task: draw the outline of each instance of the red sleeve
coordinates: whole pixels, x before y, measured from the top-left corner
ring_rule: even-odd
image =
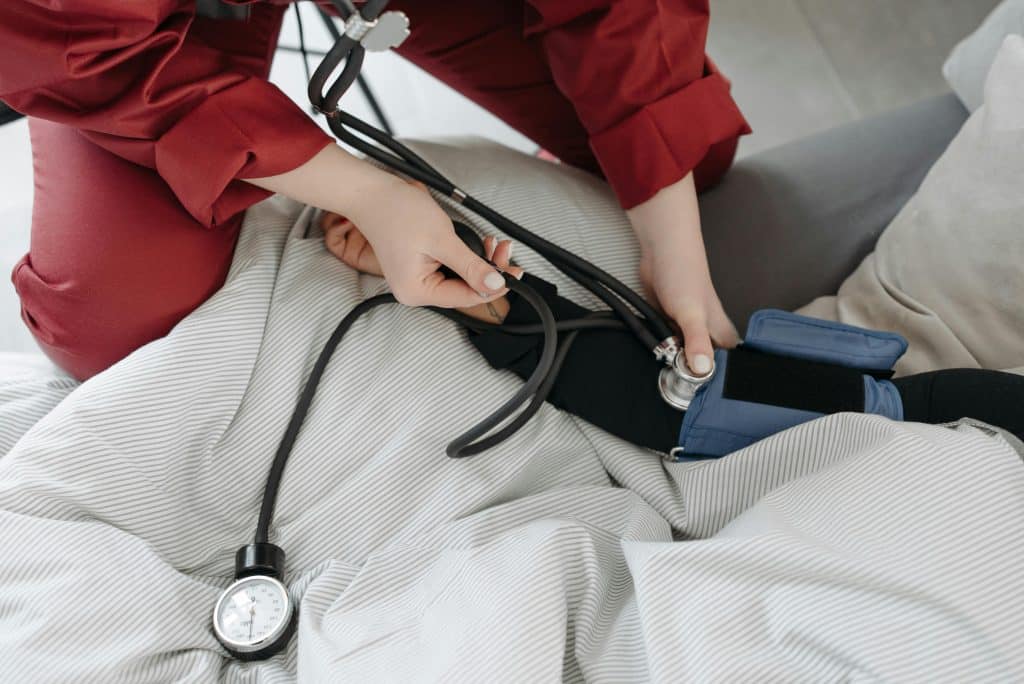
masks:
[[[527,32],[540,38],[558,88],[570,99],[590,137],[591,146],[607,178],[625,209],[640,204],[692,171],[712,145],[751,132],[729,93],[729,83],[705,57],[704,49],[709,18],[708,0],[527,0],[532,9],[527,20]]]
[[[192,0],[1,0],[0,5],[0,97],[19,112],[73,126],[97,144],[129,160],[156,169],[188,211],[204,225],[214,226],[268,193],[238,179],[272,176],[298,167],[330,142],[330,138],[279,90],[264,79],[229,68],[223,54],[188,33],[195,14]]]

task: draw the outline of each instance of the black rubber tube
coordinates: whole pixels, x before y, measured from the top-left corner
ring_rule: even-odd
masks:
[[[320,380],[333,353],[352,324],[364,313],[378,306],[396,301],[393,295],[389,293],[376,296],[359,303],[340,322],[324,346],[311,371],[276,452],[266,482],[255,537],[255,543],[264,543],[268,541],[269,529],[275,506],[281,478],[287,461],[316,392]]]
[[[337,110],[337,104],[342,94],[356,78],[362,63],[363,49],[348,36],[342,35],[316,72],[309,88],[310,100],[328,115],[330,128],[341,140],[378,161],[422,182],[446,195],[452,195],[456,186],[416,153],[386,133],[350,114]],[[645,346],[653,350],[663,340],[673,335],[667,320],[639,295],[606,272],[546,239],[533,233],[472,197],[465,197],[462,204],[512,237],[526,244],[604,300],[632,330]],[[385,9],[388,0],[369,0],[363,7],[361,15],[366,20],[373,20]],[[326,79],[345,55],[346,49],[348,56],[342,75],[332,85],[325,99],[321,94]],[[643,316],[643,320],[611,302],[595,285],[595,281],[630,305]],[[391,152],[380,149],[346,130],[347,125]],[[351,4],[346,0],[333,0],[340,13],[344,16]]]
[[[433,307],[428,307],[467,328],[476,332],[483,332],[489,330],[496,330],[515,335],[535,335],[544,333],[543,325],[539,323],[533,324],[503,324],[485,322],[456,310]],[[605,330],[626,330],[625,324],[607,312],[595,312],[591,317],[566,320],[556,320],[556,332],[562,332],[583,331],[600,329]]]
[[[532,374],[516,393],[485,419],[455,439],[447,446],[446,453],[454,459],[477,454],[507,439],[536,413],[549,393],[566,352],[579,330],[571,332],[559,354],[555,321],[552,312],[543,298],[527,285],[505,273],[506,285],[531,305],[537,312],[545,338],[540,360]],[[268,543],[269,532],[280,484],[287,462],[316,393],[320,381],[335,351],[350,328],[365,313],[381,305],[397,302],[392,294],[386,293],[366,300],[353,307],[337,326],[322,349],[310,372],[276,452],[267,477],[255,537],[255,543]],[[618,325],[618,321],[598,318],[587,318],[564,323],[581,325],[585,322]],[[524,404],[528,406],[506,426],[493,435],[485,436],[507,420]],[[466,315],[456,311],[434,309],[457,321]]]
[[[630,328],[645,347],[652,351],[663,340],[674,335],[665,318],[641,297],[605,271],[532,232],[468,195],[462,202],[464,206],[514,238],[533,248],[550,262],[603,300]],[[329,127],[342,141],[377,161],[425,184],[443,194],[451,196],[456,186],[416,153],[366,122],[348,113],[340,112],[329,120]],[[368,143],[347,129],[347,125],[387,149],[382,149]],[[642,314],[643,318],[632,313],[623,303],[612,301],[611,296],[620,297]]]
[[[477,454],[509,437],[515,430],[504,430],[489,439],[480,439],[504,422],[519,407],[534,396],[551,373],[557,349],[557,337],[555,320],[549,307],[542,297],[531,288],[513,277],[505,274],[506,284],[532,306],[537,313],[545,332],[541,355],[537,367],[527,381],[512,396],[490,415],[450,442],[446,450],[447,455],[452,458],[461,458]],[[531,412],[532,404],[519,416],[524,424],[539,408],[539,403]]]
[[[560,368],[579,332],[586,329],[628,327],[647,346],[653,350],[661,340],[673,336],[666,320],[640,296],[601,269],[537,235],[471,197],[462,197],[462,204],[510,236],[526,244],[604,301],[620,320],[598,313],[579,320],[556,322],[546,302],[533,289],[508,274],[503,274],[507,287],[525,299],[538,313],[541,325],[495,326],[513,334],[544,334],[544,342],[537,367],[520,389],[489,416],[452,441],[446,450],[449,457],[458,458],[475,455],[510,437],[536,413],[551,391]],[[441,193],[452,196],[456,187],[424,159],[383,131],[337,108],[338,99],[358,76],[364,53],[362,46],[343,34],[324,58],[309,82],[309,101],[327,115],[330,128],[342,140],[376,160],[422,182]],[[335,328],[314,364],[276,452],[268,474],[255,537],[256,543],[266,543],[284,469],[329,361],[348,330],[362,314],[378,306],[396,301],[392,294],[382,294],[358,303]],[[456,311],[433,309],[476,330],[493,327]],[[375,19],[386,5],[388,0],[368,0],[361,15],[367,20]],[[323,97],[323,85],[343,59],[345,64],[341,75]],[[344,19],[355,10],[349,0],[331,0]],[[346,129],[347,125],[378,144],[379,148]],[[527,407],[513,418],[508,419],[527,401]],[[569,331],[559,345],[558,331]],[[631,304],[644,318],[628,310]]]

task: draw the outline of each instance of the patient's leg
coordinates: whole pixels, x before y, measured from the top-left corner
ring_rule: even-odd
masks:
[[[937,371],[899,378],[894,381],[903,399],[905,420],[930,423],[946,423],[969,417],[1002,428],[1024,440],[1024,376],[996,371],[976,369],[952,369]]]

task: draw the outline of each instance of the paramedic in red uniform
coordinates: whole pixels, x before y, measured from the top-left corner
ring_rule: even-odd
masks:
[[[350,217],[371,241],[393,292],[402,303],[463,306],[502,294],[501,281],[455,237],[450,221],[429,196],[345,152],[267,78],[287,1],[252,2],[247,21],[197,16],[196,0],[3,0],[0,4],[0,99],[28,116],[34,160],[35,192],[30,252],[12,274],[26,322],[49,358],[78,378],[90,377],[166,331],[223,285],[245,209],[274,192]],[[478,0],[456,3],[433,0],[394,0],[389,7],[408,14],[413,32],[397,52],[508,122],[565,162],[604,175],[625,208],[642,247],[641,271],[649,292],[683,331],[690,366],[700,372],[716,343],[731,346],[736,334],[710,281],[695,193],[715,181],[730,165],[739,136],[750,131],[729,94],[729,84],[704,55],[709,0]],[[446,264],[466,280],[444,280],[437,269]]]

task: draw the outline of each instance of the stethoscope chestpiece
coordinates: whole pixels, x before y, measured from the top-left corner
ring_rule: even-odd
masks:
[[[703,376],[693,375],[686,363],[684,350],[678,349],[674,357],[659,374],[659,390],[663,399],[671,406],[682,411],[687,411],[698,390],[711,380],[716,371],[713,360],[711,370]]]

